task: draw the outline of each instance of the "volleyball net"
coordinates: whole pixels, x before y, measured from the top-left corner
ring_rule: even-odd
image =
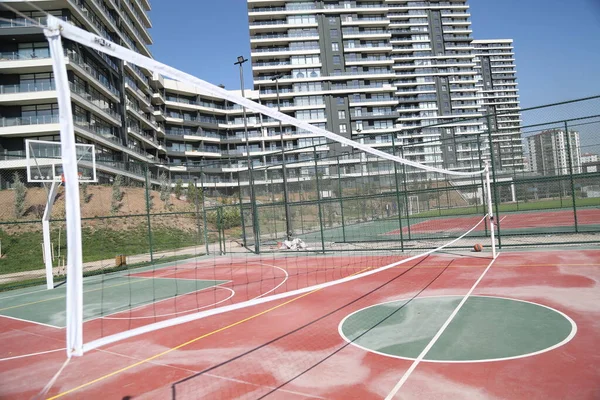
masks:
[[[463,170],[449,170],[428,159],[427,149],[439,146],[418,140],[415,146],[404,143],[382,150],[364,140],[352,140],[288,115],[127,49],[49,15],[45,33],[49,43],[58,98],[62,164],[64,178],[67,244],[66,327],[68,356],[79,355],[102,346],[139,335],[224,313],[273,302],[338,285],[354,285],[361,279],[372,276],[448,248],[470,248],[475,243],[489,240],[492,258],[496,256],[490,186],[489,166],[478,155],[470,167]],[[92,229],[82,221],[75,134],[77,121],[73,114],[63,39],[193,88],[200,95],[241,106],[261,120],[284,124],[312,138],[314,145],[308,149],[284,149],[280,162],[261,162],[250,156],[250,142],[235,172],[237,187],[235,201],[223,203],[212,202],[201,190],[211,186],[206,173],[220,166],[204,165],[198,179],[187,183],[190,211],[183,216],[149,215],[144,223],[149,230],[175,225],[190,226],[192,239],[185,247],[169,249],[167,258],[153,258],[149,264],[100,269],[96,275],[84,280],[83,260],[87,250],[82,240],[82,227]],[[442,221],[431,217],[431,212],[458,195],[461,201],[478,209],[475,216]],[[152,182],[145,180],[146,190],[138,193],[150,209]],[[182,171],[183,166],[165,166],[174,174]],[[172,182],[156,182],[157,189]]]

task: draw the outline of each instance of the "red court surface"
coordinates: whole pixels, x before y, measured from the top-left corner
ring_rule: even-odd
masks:
[[[537,211],[533,212],[501,213],[499,218],[501,230],[524,230],[540,228],[551,228],[574,227],[575,223],[573,210],[560,210],[558,211]],[[481,220],[481,216],[466,216],[460,217],[435,218],[428,220],[411,224],[410,229],[411,233],[464,232],[465,227],[475,226]],[[600,209],[577,209],[578,224],[581,226],[590,225],[600,225]],[[399,235],[400,229],[385,233],[385,235]],[[474,231],[483,231],[485,228],[485,224],[480,224]],[[408,227],[403,227],[403,233],[408,233]]]
[[[475,257],[470,254],[446,254],[431,256],[364,278],[291,298],[242,309],[146,334],[108,345],[71,360],[48,393],[47,398],[100,399],[236,399],[240,398],[309,399],[380,399],[386,397],[411,366],[412,361],[368,352],[343,340],[338,331],[339,322],[353,312],[372,305],[400,299],[455,295],[464,296],[492,262],[482,253]],[[572,319],[577,326],[576,334],[561,346],[539,354],[509,360],[471,363],[420,362],[394,398],[401,399],[600,399],[600,353],[594,351],[600,338],[600,250],[561,251],[547,250],[543,252],[502,252],[473,292],[473,296],[493,296],[530,301],[558,310]],[[65,361],[65,352],[60,351],[23,358],[12,357],[64,348],[64,331],[28,322],[0,317],[0,399],[32,398],[44,387]],[[283,272],[263,265],[248,267],[248,276],[239,264],[231,264],[214,269],[218,279],[234,279],[230,287],[236,289],[235,281],[250,291],[243,298],[261,294],[256,286],[270,281],[273,289],[283,280]],[[310,266],[317,264],[317,257],[298,266],[273,257],[269,263],[282,266],[288,273],[288,290],[333,278],[310,273]],[[115,324],[156,313],[158,304],[120,313],[124,320],[93,320],[85,324],[85,341],[97,336],[118,329]],[[361,258],[361,264],[350,268],[382,265],[390,260],[373,256]],[[161,274],[188,274],[196,280],[199,270],[165,270]],[[214,302],[227,296],[224,290],[210,290]],[[342,274],[334,269],[322,274]]]

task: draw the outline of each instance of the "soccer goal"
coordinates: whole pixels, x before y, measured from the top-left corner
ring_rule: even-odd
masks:
[[[471,235],[481,232],[485,218],[493,225],[488,167],[480,171],[452,171],[418,163],[349,139],[280,112],[275,108],[263,105],[125,48],[49,15],[45,33],[50,45],[60,115],[60,167],[51,163],[31,167],[32,176],[55,182],[64,176],[68,240],[67,285],[67,352],[69,356],[78,355],[120,340],[217,315],[292,297],[363,279],[468,240]],[[222,256],[151,265],[94,278],[90,292],[100,302],[84,309],[84,285],[82,273],[82,233],[78,182],[80,178],[96,176],[80,169],[91,167],[76,144],[67,73],[62,38],[194,88],[199,94],[233,103],[263,118],[270,118],[321,139],[314,147],[314,155],[307,158],[296,158],[283,168],[295,169],[298,173],[288,175],[288,192],[292,201],[287,210],[275,199],[283,196],[265,193],[281,186],[277,171],[249,158],[238,175],[240,208],[229,203],[211,212],[210,205],[195,203],[195,214],[188,220],[200,222],[201,217],[222,232],[244,224],[246,210],[252,208],[253,233],[261,240],[260,224],[269,218],[286,215],[294,219],[294,226],[304,225],[302,241],[307,245],[294,250],[282,250],[274,243],[270,254],[228,253]],[[431,248],[415,253],[396,246],[395,228],[368,217],[381,213],[380,204],[400,204],[400,192],[390,192],[392,177],[398,170],[394,165],[402,165],[409,177],[419,171],[437,179],[472,179],[472,185],[487,192],[488,213],[462,228],[464,233],[445,241],[431,240]],[[335,221],[338,217],[354,221],[351,231],[343,233],[347,239],[343,244],[336,240],[340,231]],[[201,189],[220,191],[218,183],[207,178],[204,169],[199,182]],[[329,144],[353,150],[331,158],[322,148]],[[362,241],[371,229],[380,229],[373,235],[382,239],[375,242]],[[426,222],[420,224],[420,236],[428,236]],[[496,257],[493,227],[491,231],[492,257]],[[172,222],[166,215],[157,231]],[[397,221],[399,235],[403,232],[401,216]],[[285,225],[281,224],[273,229],[285,231]],[[157,186],[163,187],[168,184],[159,179]],[[116,301],[121,296],[128,300],[124,303]],[[203,230],[207,243],[212,239]]]

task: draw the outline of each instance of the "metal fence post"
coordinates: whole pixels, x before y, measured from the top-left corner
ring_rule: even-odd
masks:
[[[343,196],[343,189],[341,177],[340,166],[340,158],[341,157],[337,156],[337,161],[338,183],[338,189],[340,205],[341,214],[342,232],[343,240],[344,244],[346,242],[345,223],[344,213]]]
[[[193,181],[195,197],[194,200],[196,213],[196,221],[198,233],[198,243],[201,243],[202,239],[202,230],[200,222],[200,208],[198,194],[197,182],[197,178],[195,176]],[[189,181],[188,186],[188,193],[189,191],[189,186],[193,183]]]
[[[501,238],[501,232],[499,210],[499,201],[497,187],[496,166],[493,148],[493,144],[492,129],[491,124],[490,115],[487,115],[487,122],[488,134],[490,157],[492,176],[492,190],[494,197],[495,226],[497,227],[497,232],[498,248],[502,249]],[[497,120],[495,117],[495,121]]]
[[[322,249],[324,253],[325,249],[325,242],[324,237],[323,220],[322,213],[321,198],[320,185],[319,181],[318,158],[316,148],[314,145],[313,150],[315,165],[316,188],[318,209],[319,220],[321,239]]]
[[[408,190],[406,172],[406,166],[407,165],[403,164],[403,178],[404,188],[405,208],[404,206],[407,222],[407,229],[409,240],[411,239],[411,229],[410,222],[409,205]],[[401,154],[401,158],[404,158],[404,150],[402,146],[400,148]],[[399,212],[401,213],[400,209]]]
[[[149,167],[147,163],[143,165],[145,176],[145,184],[146,206],[146,211],[148,230],[148,239],[149,245],[150,261],[152,262],[154,261],[153,250],[153,241],[151,223],[151,209],[150,196],[149,171]]]
[[[238,179],[238,191],[240,207],[241,222],[242,228],[242,236],[243,246],[247,248],[247,238],[245,224],[244,210],[243,205],[242,188],[240,178],[240,173],[239,171],[237,175]]]
[[[483,215],[485,216],[487,213],[485,207],[485,188],[483,175],[480,175],[481,189],[482,203]],[[479,161],[479,170],[483,170],[482,160],[481,143],[481,139],[479,134],[477,137],[478,159]],[[485,236],[488,236],[488,222],[486,218],[484,221]]]
[[[400,238],[401,250],[404,251],[404,245],[402,219],[401,204],[400,197],[400,193],[398,178],[397,164],[398,163],[394,162],[394,177],[396,193],[396,199],[398,214],[398,218],[400,234]],[[392,147],[393,155],[396,156],[395,134],[393,132],[392,137]]]
[[[570,135],[568,129],[568,123],[569,122],[565,121],[565,130],[567,150],[568,168],[571,189],[572,195],[572,200],[575,232],[577,233],[579,232],[578,225],[577,211],[576,202],[576,196],[574,180],[573,171],[573,164],[571,148],[570,139]]]
[[[196,186],[196,193],[198,193],[198,189],[199,190],[202,190],[202,208],[203,214],[204,230],[204,234],[206,253],[207,255],[210,254],[209,248],[208,237],[208,229],[206,209],[205,200],[206,197],[203,190],[204,189],[204,177],[202,167],[201,165],[200,172],[200,180],[201,184],[199,189]]]

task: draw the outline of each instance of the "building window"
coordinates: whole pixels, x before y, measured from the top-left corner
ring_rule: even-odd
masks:
[[[332,51],[339,51],[339,44],[337,43],[332,43]]]
[[[337,20],[337,18],[333,16],[330,16],[328,19],[330,24],[336,24]]]
[[[337,97],[336,101],[338,105],[344,105],[345,102],[343,97]]]
[[[338,113],[338,119],[342,120],[346,119],[346,114],[344,110],[339,110]]]
[[[342,133],[347,133],[347,124],[340,124],[339,127],[339,132]]]
[[[340,65],[341,63],[341,57],[338,55],[334,55],[333,58],[333,63],[337,65]]]
[[[356,124],[356,130],[358,131],[362,131],[363,129],[363,122],[361,121],[357,121]]]
[[[336,29],[332,29],[330,32],[331,39],[332,38],[338,38],[339,36],[339,31]]]

